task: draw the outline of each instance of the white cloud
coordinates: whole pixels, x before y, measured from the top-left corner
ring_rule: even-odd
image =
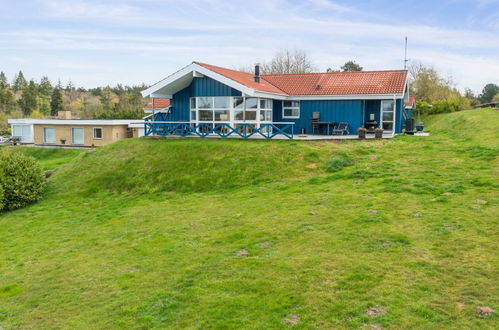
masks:
[[[499,77],[499,39],[494,30],[453,29],[436,26],[411,25],[396,17],[384,17],[325,0],[289,1],[284,0],[268,1],[259,0],[222,2],[214,0],[163,0],[138,0],[108,1],[86,0],[74,1],[44,0],[39,3],[51,22],[44,29],[28,30],[21,27],[11,32],[0,32],[1,48],[11,56],[14,51],[25,54],[40,52],[55,52],[59,58],[78,58],[81,62],[89,61],[89,53],[93,61],[99,61],[121,77],[129,75],[129,82],[160,79],[194,59],[231,67],[247,65],[270,58],[276,50],[283,48],[301,48],[306,50],[322,69],[340,66],[345,60],[354,59],[368,69],[385,69],[402,67],[404,37],[409,36],[409,55],[411,59],[423,61],[454,77],[461,87],[469,86],[480,90],[485,81]],[[56,23],[60,20],[73,22],[72,27],[64,29]],[[497,23],[494,15],[489,15],[492,25]],[[79,77],[74,76],[73,81],[80,81]],[[110,81],[116,77],[108,76]]]

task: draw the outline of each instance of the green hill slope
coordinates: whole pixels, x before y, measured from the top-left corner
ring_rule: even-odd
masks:
[[[0,215],[0,328],[62,328],[66,329],[181,328],[360,328],[378,325],[389,328],[468,328],[493,329],[498,315],[480,316],[474,311],[477,306],[499,307],[498,219],[498,136],[499,112],[487,109],[429,117],[430,137],[401,136],[389,141],[353,141],[342,143],[277,141],[191,140],[127,140],[77,156],[54,172],[43,200],[27,208]]]

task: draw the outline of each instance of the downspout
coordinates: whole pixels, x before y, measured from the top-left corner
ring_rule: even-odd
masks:
[[[153,96],[152,101],[152,124],[151,129],[153,128],[155,124],[154,125],[155,117],[155,99]]]
[[[394,102],[394,106],[393,123],[393,128],[391,136],[393,138],[395,134],[396,130],[396,112],[397,108],[396,99],[396,94],[394,94],[393,97]]]
[[[365,127],[365,100],[363,100],[362,118],[361,121],[361,127]]]

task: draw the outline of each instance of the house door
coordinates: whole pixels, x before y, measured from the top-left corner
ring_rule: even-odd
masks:
[[[382,100],[381,103],[381,126],[383,130],[387,133],[392,133],[394,128],[393,126],[394,124],[394,105],[395,105],[393,100]]]

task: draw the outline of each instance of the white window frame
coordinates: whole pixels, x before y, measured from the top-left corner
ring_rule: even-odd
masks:
[[[20,137],[21,139],[20,143],[33,143],[34,141],[34,125],[30,124],[12,124],[12,130],[11,135],[13,136]],[[27,139],[25,139],[26,136],[22,134],[25,133],[25,132],[26,127],[28,131],[29,129],[29,135]],[[19,129],[21,131],[21,135],[15,134]]]
[[[384,99],[386,100],[381,100],[380,105],[380,127],[384,130],[383,125],[385,122],[388,123],[392,123],[392,130],[387,130],[384,132],[388,133],[392,133],[395,132],[396,114],[396,101],[394,98],[393,100],[389,99]],[[384,121],[383,119],[384,107],[384,103],[392,103],[393,105],[393,110],[387,112],[393,112],[393,119],[390,121]]]
[[[211,124],[226,123],[233,127],[237,124],[246,123],[252,124],[256,127],[259,127],[260,123],[272,123],[273,115],[273,99],[267,98],[251,97],[257,99],[257,107],[250,110],[256,113],[256,117],[255,120],[235,120],[235,111],[246,111],[246,96],[230,96],[226,97],[229,101],[229,108],[215,108],[215,97],[211,97],[212,99],[213,108],[207,109],[200,109],[198,97],[194,97],[189,98],[189,120],[191,124],[198,124],[202,123]],[[199,112],[204,110],[208,110],[213,112],[211,121],[205,121],[207,120],[200,121]],[[229,116],[228,120],[215,120],[215,111],[229,111]],[[234,106],[235,97],[243,99],[243,105],[242,109],[236,109]],[[260,120],[261,111],[270,111],[270,120]],[[261,100],[268,100],[269,108],[261,108]],[[192,106],[193,100],[195,98],[196,98],[194,109]],[[193,111],[195,114],[195,120],[191,119]]]
[[[103,139],[103,135],[104,131],[102,127],[94,127],[93,126],[92,131],[93,140],[101,140]],[[96,137],[95,132],[96,129],[100,129],[101,131],[101,136],[100,138]]]
[[[283,100],[282,103],[282,118],[285,119],[299,119],[300,117],[300,108],[301,102],[299,101]],[[285,114],[285,110],[296,110],[298,111],[298,115],[296,116],[286,116]],[[298,106],[285,107],[284,104],[284,102],[298,102]]]
[[[85,129],[82,127],[71,127],[71,144],[74,145],[85,145]],[[78,144],[74,143],[73,129],[82,129],[83,131],[83,143],[79,144],[78,142]]]
[[[56,137],[56,128],[54,127],[43,127],[43,143],[46,144],[55,144],[57,140]],[[46,129],[52,129],[54,132],[54,140],[52,142],[48,142],[46,136]]]

